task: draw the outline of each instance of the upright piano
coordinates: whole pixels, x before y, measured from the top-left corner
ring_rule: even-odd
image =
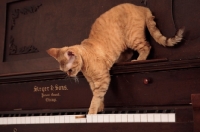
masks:
[[[77,0],[31,0],[27,1],[21,0],[0,0],[0,67],[0,132],[67,132],[65,131],[74,132],[128,132],[132,131],[137,132],[200,132],[200,64],[200,29],[197,27],[200,20],[200,1],[196,0],[185,1],[181,0],[117,0],[113,1],[99,0],[94,1],[90,0],[81,1]],[[108,92],[105,97],[105,110],[97,115],[87,115],[88,110],[92,96],[88,83],[81,73],[78,74],[78,81],[68,77],[63,72],[59,71],[58,64],[53,58],[49,57],[45,51],[52,47],[59,47],[68,46],[80,43],[85,38],[87,38],[92,24],[97,17],[104,12],[114,6],[126,2],[148,7],[156,17],[157,26],[165,36],[172,37],[178,28],[185,27],[185,32],[183,41],[174,47],[163,47],[157,44],[151,37],[147,31],[147,36],[148,40],[152,46],[152,50],[147,60],[143,61],[125,62],[115,64],[110,71],[111,77],[111,81]],[[138,56],[135,53],[133,59]]]

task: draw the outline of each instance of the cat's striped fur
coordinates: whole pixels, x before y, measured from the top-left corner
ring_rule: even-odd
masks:
[[[93,92],[93,96],[89,110],[89,114],[95,114],[99,111],[102,111],[104,107],[104,95],[106,94],[110,81],[109,70],[118,59],[123,60],[121,55],[125,55],[127,53],[120,54],[128,48],[135,50],[140,54],[137,60],[145,60],[150,52],[151,47],[146,40],[145,33],[145,28],[147,27],[151,35],[155,40],[155,41],[164,46],[172,46],[181,41],[183,32],[183,29],[179,29],[175,37],[169,38],[168,39],[160,33],[159,29],[156,26],[154,19],[154,17],[149,9],[144,7],[138,6],[131,4],[125,3],[112,8],[97,18],[93,25],[88,39],[86,39],[79,45],[75,45],[70,47],[56,48],[52,48],[47,51],[50,55],[54,57],[60,64],[60,69],[65,72],[71,77],[75,77],[79,71],[83,71],[82,72],[89,83],[92,91]],[[131,57],[131,55],[128,56]]]

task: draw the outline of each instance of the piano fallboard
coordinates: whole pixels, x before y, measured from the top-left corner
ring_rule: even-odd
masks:
[[[105,107],[119,107],[144,106],[151,106],[174,105],[186,105],[191,103],[191,94],[200,93],[200,88],[199,90],[200,82],[199,80],[200,76],[200,68],[189,68],[191,69],[163,70],[157,71],[141,72],[137,73],[135,72],[112,74],[111,78],[111,82],[107,93],[105,96]],[[17,109],[26,110],[49,109],[67,109],[88,108],[90,104],[92,97],[92,93],[90,89],[89,84],[83,76],[79,76],[79,81],[75,82],[72,78],[65,78],[64,73],[55,74],[54,77],[52,72],[52,75],[47,74],[45,78],[50,77],[44,81],[41,76],[44,74],[30,75],[19,76],[22,78],[18,78],[18,83],[14,82],[6,83],[0,85],[0,111],[11,111]],[[28,80],[24,81],[25,78],[29,78],[32,76],[34,79],[38,77],[39,80]]]

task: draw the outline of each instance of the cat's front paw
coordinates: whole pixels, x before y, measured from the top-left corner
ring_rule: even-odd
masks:
[[[104,109],[104,103],[102,101],[98,109],[98,112],[102,112]]]
[[[89,110],[88,114],[97,114],[97,110],[95,109],[89,108]]]

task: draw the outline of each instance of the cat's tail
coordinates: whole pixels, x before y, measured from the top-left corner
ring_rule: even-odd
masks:
[[[155,17],[152,15],[150,11],[147,14],[146,20],[146,24],[149,31],[151,35],[157,43],[158,43],[164,46],[173,46],[182,40],[184,31],[184,28],[178,30],[175,36],[170,38],[168,38],[162,35],[160,31],[156,26],[156,24],[154,20]]]

